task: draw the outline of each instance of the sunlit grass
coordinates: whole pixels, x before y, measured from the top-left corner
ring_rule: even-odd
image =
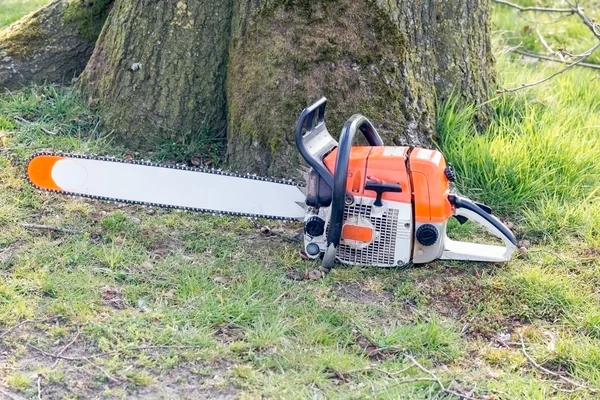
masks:
[[[0,3],[0,29],[1,29],[9,25],[25,15],[35,11],[49,3],[51,0],[2,0]]]

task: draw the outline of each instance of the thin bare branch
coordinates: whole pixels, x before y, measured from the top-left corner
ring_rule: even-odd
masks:
[[[27,323],[34,322],[34,320],[31,320],[27,319],[29,320],[24,320],[8,329],[1,334],[0,333],[0,338],[2,338],[15,329]]]
[[[547,42],[538,30],[536,28],[536,33],[542,44],[551,55],[556,55],[562,60],[564,60],[562,53],[554,51]]]
[[[70,361],[89,361],[89,357],[71,357],[63,356],[59,354],[53,354],[45,351],[31,344],[27,344],[27,346],[37,351],[42,354],[50,357],[62,359]]]
[[[567,1],[574,13],[577,14],[584,23],[599,40],[600,40],[600,31],[598,28],[598,24],[597,24],[585,15],[582,8],[578,7],[578,5],[576,4],[572,4],[571,2]]]
[[[74,343],[76,342],[80,335],[80,330],[78,327],[77,332],[73,340],[63,347],[56,355],[60,356],[61,355]],[[55,368],[59,361],[58,357],[52,366],[52,368]]]
[[[516,87],[505,89],[500,89],[496,91],[497,94],[514,92],[544,83],[561,74],[565,72],[575,66],[581,63],[586,57],[590,55],[600,47],[600,42],[592,48],[586,52],[582,54],[580,58],[572,63],[569,64],[564,68],[554,73],[547,77],[537,81]]]
[[[522,12],[539,12],[562,13],[573,13],[574,11],[570,8],[560,8],[538,7],[525,7],[503,0],[493,0],[493,2],[511,7],[516,9]]]
[[[451,394],[458,397],[462,399],[472,400],[476,400],[475,398],[467,395],[463,393],[457,392],[446,387],[443,384],[437,375],[423,366],[413,357],[407,354],[402,355],[409,360],[418,368],[425,373],[431,376],[431,380],[438,384],[438,385],[442,391],[448,394]],[[402,380],[400,383],[404,383]]]
[[[597,393],[598,390],[587,385],[582,383],[577,382],[562,375],[548,369],[544,367],[539,364],[527,353],[526,348],[522,334],[520,334],[520,340],[522,352],[529,362],[538,370],[546,374],[557,378],[572,386],[583,389],[585,389],[593,393]]]
[[[90,364],[92,365],[98,369],[106,376],[108,380],[114,383],[118,384],[122,383],[121,381],[117,379],[112,376],[105,370],[100,366],[96,364],[92,363]]]
[[[204,346],[200,345],[158,345],[140,346],[130,347],[108,352],[97,353],[82,357],[70,357],[64,356],[60,354],[53,354],[40,349],[32,344],[26,344],[31,348],[49,357],[58,358],[70,361],[89,361],[93,358],[98,358],[121,353],[126,351],[130,351],[132,350],[136,351],[152,349],[187,349],[200,348]]]
[[[76,234],[81,233],[80,231],[76,230],[51,226],[36,224],[25,223],[20,225],[23,227],[29,229],[47,230],[52,231],[68,233]]]
[[[1,388],[0,389],[0,394],[4,395],[5,396],[9,399],[14,400],[26,400],[25,398],[10,392],[6,391]]]
[[[42,399],[41,392],[42,394],[41,385],[41,376],[42,375],[38,374],[37,381],[38,399],[38,400],[42,400]]]
[[[529,57],[561,63],[569,63],[569,61],[563,59],[563,60],[544,55],[517,49],[513,49],[512,51],[518,54],[524,55]],[[600,69],[600,64],[594,64],[581,62],[577,64],[578,67],[582,67],[594,69]]]

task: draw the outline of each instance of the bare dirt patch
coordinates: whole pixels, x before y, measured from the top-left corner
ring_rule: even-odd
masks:
[[[386,304],[392,302],[394,297],[389,291],[383,290],[376,292],[364,286],[357,282],[350,283],[335,283],[332,288],[344,298],[354,302],[369,304]]]

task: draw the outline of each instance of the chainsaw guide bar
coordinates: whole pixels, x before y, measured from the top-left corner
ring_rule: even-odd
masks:
[[[112,157],[68,153],[49,151],[38,151],[29,158],[26,178],[32,186],[40,190],[65,195],[112,202],[197,212],[220,215],[260,218],[288,221],[298,221],[304,219],[304,185],[290,180],[262,177],[250,174],[239,174],[218,169],[196,168],[178,164],[164,164],[141,160],[131,160]],[[144,200],[144,198],[162,198],[169,201],[161,202]],[[118,174],[110,170],[113,163],[118,167]],[[113,190],[117,196],[112,197],[105,194]],[[246,208],[245,212],[228,209],[228,202],[230,207],[238,210]],[[120,188],[115,189],[119,184],[115,179],[122,179]],[[61,162],[66,163],[65,167],[61,168]],[[130,166],[127,171],[123,164]],[[201,205],[211,205],[210,209]]]

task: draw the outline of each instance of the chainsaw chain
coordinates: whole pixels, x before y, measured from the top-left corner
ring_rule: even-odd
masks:
[[[307,185],[289,180],[263,177],[252,174],[242,174],[224,171],[220,169],[197,168],[179,164],[162,164],[144,160],[122,159],[114,157],[82,154],[67,153],[52,151],[38,151],[28,158],[26,165],[35,157],[45,155],[72,158],[93,160],[132,164],[205,173],[255,180],[263,181],[300,187],[304,187]],[[235,216],[259,219],[267,219],[285,221],[299,221],[296,218],[272,216],[259,214],[239,213],[227,211],[218,211],[207,209],[160,204],[118,199],[107,197],[75,193],[64,191],[43,188],[36,185],[30,180],[26,171],[25,176],[30,185],[41,191],[56,193],[69,196],[85,198],[124,204],[137,205],[167,209],[172,209],[204,213],[223,216]]]

